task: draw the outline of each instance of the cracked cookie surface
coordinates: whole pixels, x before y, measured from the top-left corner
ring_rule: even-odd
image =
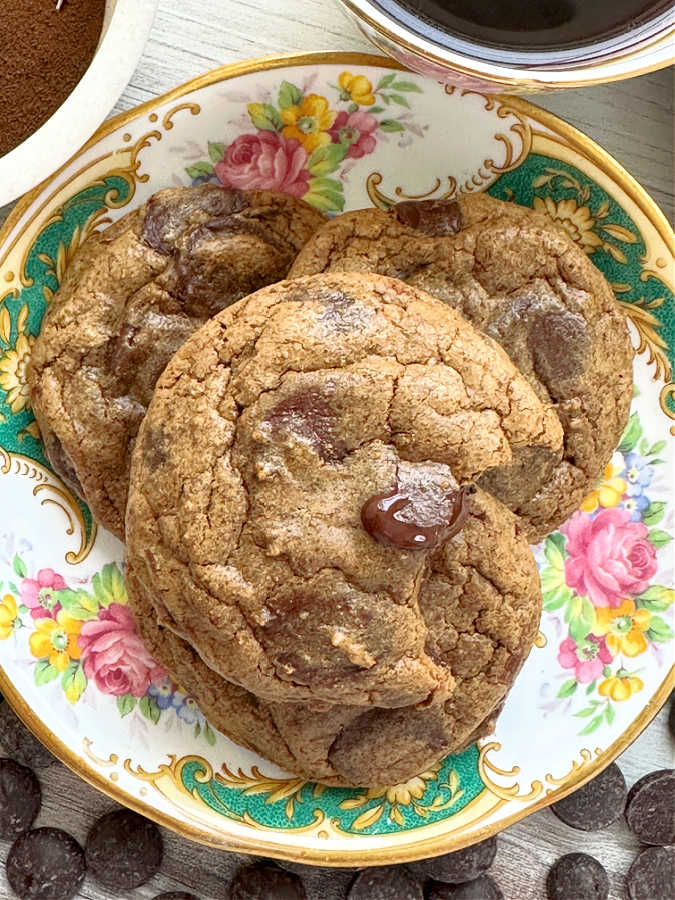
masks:
[[[240,192],[208,184],[193,188],[170,188],[157,193],[143,206],[87,240],[72,261],[44,319],[33,350],[30,374],[31,401],[51,464],[67,485],[88,503],[95,518],[117,536],[123,537],[130,457],[137,431],[153,392],[155,382],[178,347],[212,315],[251,292],[284,277],[297,253],[325,217],[303,202],[284,195],[262,191]]]
[[[211,724],[236,741],[289,771],[332,785],[392,784],[402,782],[438,762],[445,754],[459,751],[491,731],[509,688],[528,654],[537,631],[541,602],[537,569],[527,543],[513,515],[504,506],[480,490],[471,498],[471,510],[462,529],[431,555],[418,603],[427,631],[427,650],[453,678],[452,693],[440,704],[418,704],[401,708],[363,707],[329,702],[291,703],[268,702],[225,679],[204,663],[195,650],[166,624],[159,624],[151,590],[138,581],[133,563],[127,569],[128,591],[139,631],[148,648],[199,705]]]
[[[480,194],[451,201],[405,201],[389,212],[376,209],[352,211],[331,220],[316,233],[296,259],[290,277],[326,272],[375,272],[394,277],[425,290],[461,312],[474,326],[500,343],[543,401],[551,404],[564,430],[564,450],[559,456],[542,449],[517,453],[510,467],[485,475],[480,484],[501,497],[522,519],[532,542],[540,540],[568,517],[595,484],[617,444],[627,420],[632,393],[632,349],[624,317],[605,278],[568,236],[543,214]]]
[[[490,611],[468,605],[473,576],[434,568],[454,539],[447,530],[459,491],[528,449],[555,452],[563,442],[559,422],[500,348],[473,329],[456,311],[421,291],[384,276],[345,274],[305,278],[266,287],[216,316],[186,342],[159,379],[133,454],[127,522],[127,565],[132,576],[129,602],[151,604],[157,621],[188,641],[211,670],[268,701],[311,701],[355,707],[453,706],[459,670],[467,682],[501,658],[504,670],[495,682],[510,683],[533,638],[498,585]],[[380,542],[363,526],[362,507],[374,496],[394,490],[406,497],[398,521],[439,532],[437,540],[417,550]],[[489,678],[483,685],[488,705],[465,703],[455,714],[472,730],[505,693],[489,694]],[[449,609],[458,601],[457,620],[445,620],[434,604],[437,594]],[[508,642],[495,647],[496,633],[508,623],[514,630]],[[493,539],[484,534],[476,553],[491,555]],[[482,491],[468,497],[468,512],[475,515]],[[525,591],[530,610],[538,604],[538,588]],[[473,658],[476,671],[462,670],[464,656]],[[443,659],[446,653],[458,655],[452,666]]]

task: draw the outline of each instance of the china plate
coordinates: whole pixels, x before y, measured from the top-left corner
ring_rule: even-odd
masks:
[[[119,801],[195,839],[221,847],[332,865],[363,865],[406,860],[451,850],[486,836],[571,791],[609,763],[649,722],[672,688],[672,547],[674,498],[671,484],[675,406],[671,356],[675,335],[672,232],[651,199],[607,154],[566,123],[522,100],[448,88],[395,68],[390,60],[353,54],[318,54],[245,62],[214,71],[107,123],[61,171],[19,202],[0,235],[0,688],[31,728],[66,764]],[[634,403],[628,428],[598,488],[565,526],[536,549],[545,594],[541,633],[509,697],[495,734],[404,784],[366,789],[323,789],[288,775],[212,730],[192,701],[145,663],[127,610],[122,570],[123,546],[101,530],[46,464],[25,386],[26,365],[43,315],[73,254],[87,236],[137,206],[159,188],[218,179],[238,187],[269,187],[292,192],[329,213],[375,204],[386,207],[400,198],[438,197],[479,191],[549,212],[609,278],[630,323],[636,349]]]

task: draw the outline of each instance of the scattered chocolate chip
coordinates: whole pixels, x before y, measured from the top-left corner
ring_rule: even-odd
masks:
[[[81,847],[73,837],[64,831],[54,828],[40,828],[25,833],[16,840],[10,849],[6,864],[7,878],[12,889],[21,900],[69,900],[75,896],[85,877],[85,858]]]
[[[457,884],[473,880],[490,868],[494,860],[497,849],[497,841],[495,837],[491,837],[486,840],[454,852],[443,855],[437,857],[408,864],[409,868],[418,876],[452,884]]]
[[[552,810],[558,818],[571,827],[585,831],[592,831],[606,828],[619,818],[624,809],[627,791],[624,777],[616,764],[612,763],[595,778],[568,796],[550,806]]]
[[[442,541],[450,539],[461,530],[469,514],[469,494],[476,488],[462,487],[432,500],[422,492],[403,490],[399,486],[395,490],[371,496],[364,504],[361,511],[361,517],[365,530],[380,544],[411,550],[428,550],[437,547]]]
[[[675,846],[667,847],[650,847],[643,850],[636,858],[630,868],[626,880],[628,896],[631,900],[672,900],[675,883]]]
[[[306,900],[307,896],[302,881],[295,875],[271,863],[257,863],[239,870],[230,888],[230,900]]]
[[[645,776],[633,785],[628,794],[625,815],[629,827],[642,843],[664,845],[675,843],[675,769],[665,769],[653,772]]]
[[[609,880],[605,869],[594,857],[581,853],[571,853],[562,857],[555,862],[548,873],[546,884],[548,900],[607,900],[609,893]]]
[[[474,880],[455,885],[433,882],[427,886],[427,900],[504,900],[504,896],[501,890],[494,880],[489,875],[485,874]]]
[[[134,888],[146,883],[159,870],[163,853],[163,843],[161,835],[156,825],[132,811],[121,809],[105,814],[95,822],[87,836],[86,847],[86,858],[88,870],[103,885],[115,890]]]
[[[423,900],[423,890],[421,882],[409,871],[403,867],[391,866],[379,868],[368,868],[359,873],[352,884],[348,894],[348,900]]]
[[[459,203],[454,200],[427,200],[425,201],[403,201],[397,204],[394,209],[397,220],[402,224],[431,236],[455,235],[463,228],[463,218]]]
[[[157,895],[153,900],[199,900],[196,896],[190,893],[178,891],[179,892],[167,892]]]
[[[41,806],[41,790],[39,781],[32,770],[9,759],[0,759],[0,839],[13,839],[30,828],[38,814]]]
[[[4,750],[4,754],[23,765],[33,768],[44,768],[56,762],[55,758],[22,723],[5,700],[0,702],[0,746]]]

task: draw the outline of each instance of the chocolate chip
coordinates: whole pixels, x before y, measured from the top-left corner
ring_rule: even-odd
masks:
[[[636,858],[631,866],[626,879],[627,892],[630,900],[672,900],[675,883],[675,846],[667,847],[650,847],[643,850]]]
[[[230,900],[306,900],[306,892],[300,879],[295,875],[269,863],[257,863],[241,869],[237,874],[230,888]]]
[[[430,498],[424,491],[404,490],[399,486],[394,490],[372,496],[364,504],[361,511],[361,517],[365,530],[380,544],[408,550],[428,550],[437,547],[441,542],[449,539],[461,530],[469,514],[469,495],[473,489],[465,487],[445,493],[442,497]]]
[[[546,884],[548,900],[607,900],[609,893],[609,879],[603,866],[593,857],[583,853],[571,853],[562,857],[555,862],[548,873]]]
[[[592,831],[606,828],[619,818],[624,809],[627,791],[624,777],[616,764],[613,763],[595,778],[568,796],[550,806],[556,816],[569,826],[584,831]]]
[[[457,884],[473,880],[490,868],[494,860],[497,850],[497,841],[495,837],[491,837],[486,840],[454,852],[429,859],[410,863],[409,868],[419,876],[453,884]]]
[[[311,387],[290,395],[283,399],[268,413],[266,421],[270,424],[274,433],[282,432],[298,438],[311,445],[321,458],[328,462],[335,462],[344,458],[346,451],[345,445],[336,437],[336,413],[325,394],[317,388]]]
[[[431,236],[455,235],[463,228],[463,218],[459,203],[454,200],[427,200],[425,201],[404,201],[396,205],[394,209],[397,220],[402,224]]]
[[[10,759],[0,759],[0,839],[13,839],[30,828],[38,814],[41,806],[41,790],[39,781],[31,769],[23,766]]]
[[[54,828],[40,828],[25,833],[16,840],[10,849],[6,864],[7,878],[12,889],[21,900],[69,900],[75,896],[85,877],[85,858],[81,847],[73,837],[64,831]]]
[[[163,853],[163,842],[158,827],[151,822],[130,810],[116,810],[98,819],[91,828],[86,841],[86,860],[89,871],[102,885],[115,890],[134,888],[146,883],[159,870]]]
[[[629,827],[642,843],[664,845],[675,843],[675,769],[665,769],[653,772],[645,776],[635,783],[628,794],[625,815]]]
[[[7,756],[23,765],[33,768],[43,768],[51,765],[56,762],[55,758],[33,735],[23,724],[6,701],[2,700],[0,704],[0,745]]]
[[[423,891],[421,882],[409,871],[403,867],[391,866],[379,868],[369,868],[362,871],[354,880],[348,894],[348,900],[423,900]]]
[[[240,191],[227,189],[211,184],[205,184],[187,191],[161,191],[151,197],[148,202],[142,230],[142,237],[146,244],[159,252],[167,254],[171,253],[175,247],[177,239],[187,228],[205,223],[212,219],[219,219],[239,212],[247,206],[245,196]]]
[[[167,892],[157,895],[153,900],[199,900],[196,896],[190,893],[178,891],[179,892]]]
[[[433,882],[427,886],[427,900],[504,900],[504,896],[501,890],[494,880],[489,875],[485,874],[474,880],[456,885],[444,884]]]
[[[359,870],[355,868],[342,867],[338,868],[309,865],[280,860],[278,864],[286,870],[293,873],[301,878],[307,894],[308,900],[346,900],[349,887],[355,875]]]

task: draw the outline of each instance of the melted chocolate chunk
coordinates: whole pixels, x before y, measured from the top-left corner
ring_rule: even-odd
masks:
[[[245,867],[239,871],[230,888],[230,900],[306,900],[306,893],[301,880],[295,875],[269,863],[258,863]]]
[[[421,491],[402,491],[400,486],[392,491],[372,496],[364,503],[361,513],[362,523],[370,535],[380,544],[408,550],[427,550],[435,548],[458,533],[464,525],[469,514],[469,495],[476,490],[473,486],[460,488],[445,494],[441,500],[434,498],[430,503]]]
[[[121,809],[107,814],[96,821],[88,834],[86,845],[86,859],[88,870],[103,885],[113,890],[130,889],[144,884],[152,878],[160,868],[163,854],[163,841],[157,826],[132,811]]]
[[[444,236],[457,234],[463,228],[463,218],[459,203],[454,200],[426,200],[424,201],[404,201],[396,205],[394,209],[397,220],[402,224],[431,236]]]
[[[219,221],[224,217],[240,212],[248,205],[243,193],[239,191],[206,184],[168,200],[161,192],[152,196],[148,202],[142,232],[143,240],[152,248],[162,253],[169,254],[174,250],[178,237],[190,227],[206,223],[211,220]]]
[[[31,769],[25,767],[10,759],[0,759],[0,839],[13,839],[30,828],[38,814],[41,806],[41,790],[39,781]]]
[[[314,387],[291,395],[278,403],[266,417],[274,433],[284,432],[310,444],[320,457],[327,462],[335,462],[343,459],[346,453],[346,448],[336,434],[336,413],[322,392]]]
[[[25,833],[17,839],[11,848],[6,863],[7,880],[15,894],[22,900],[70,900],[75,897],[85,878],[85,857],[80,846],[70,834],[55,828],[40,828]]]

